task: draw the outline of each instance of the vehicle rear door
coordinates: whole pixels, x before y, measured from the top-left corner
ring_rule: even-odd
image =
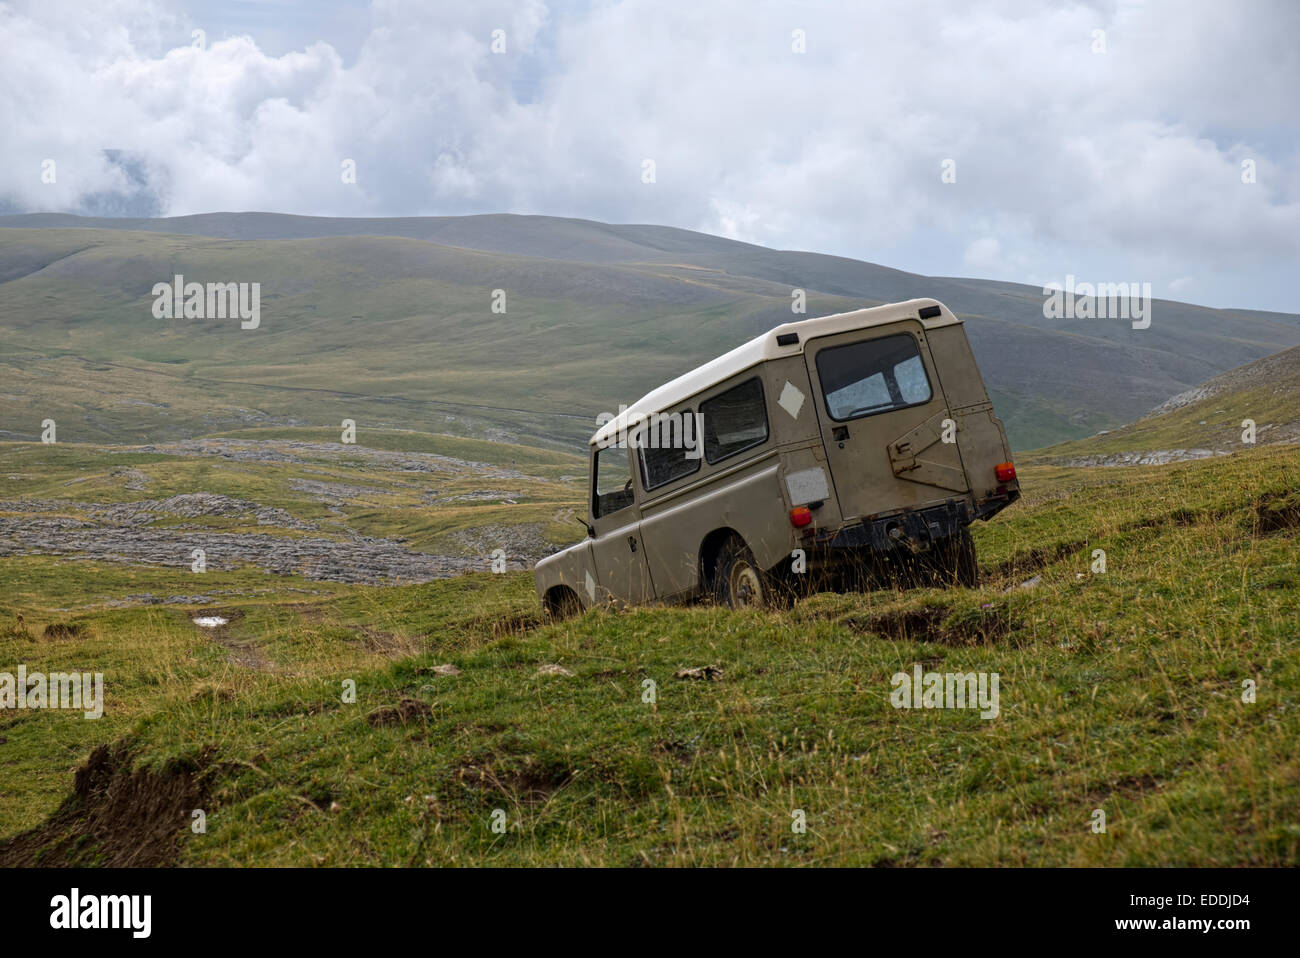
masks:
[[[954,430],[944,430],[949,411],[922,324],[917,320],[903,320],[896,323],[811,339],[803,352],[816,400],[815,404],[835,490],[845,521],[945,500],[969,491]]]

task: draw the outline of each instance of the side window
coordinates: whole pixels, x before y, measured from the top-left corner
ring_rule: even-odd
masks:
[[[916,340],[910,334],[897,334],[821,350],[817,355],[816,363],[827,409],[833,420],[842,421],[922,404],[930,400],[932,392]]]
[[[658,416],[636,434],[643,489],[648,491],[694,473],[699,469],[700,461],[698,421],[691,409]]]
[[[768,423],[761,380],[755,377],[700,404],[707,462],[713,464],[744,450],[764,443],[768,437]]]
[[[606,516],[633,504],[632,477],[628,459],[628,452],[625,447],[611,446],[598,450],[595,462],[593,514],[597,518]]]

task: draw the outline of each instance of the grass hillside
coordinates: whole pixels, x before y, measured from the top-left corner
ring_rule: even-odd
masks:
[[[314,595],[270,592],[221,604],[65,608],[58,592],[8,590],[0,600],[0,660],[48,670],[103,670],[108,708],[98,722],[54,711],[6,712],[0,720],[0,864],[136,863],[326,865],[500,864],[1293,865],[1300,863],[1300,573],[1300,449],[1260,447],[1213,460],[1128,470],[1024,469],[1025,500],[975,530],[984,581],[980,588],[814,596],[781,613],[735,613],[714,607],[597,611],[557,624],[541,620],[528,574],[479,574],[417,586],[345,589]],[[1000,674],[1001,715],[986,721],[970,710],[894,710],[890,675],[924,669]],[[5,581],[54,573],[50,557],[10,557]],[[192,614],[220,609],[230,621],[215,631],[192,625]],[[715,666],[711,680],[674,677],[699,666]],[[205,811],[206,831],[191,829],[193,809]],[[356,703],[342,701],[346,681],[356,682]],[[1106,832],[1091,830],[1097,809],[1106,813]],[[1106,571],[1094,571],[1096,549],[1106,552]]]
[[[1118,464],[1170,455],[1181,456],[1220,454],[1247,448],[1245,420],[1255,423],[1254,445],[1265,445],[1300,441],[1300,348],[1293,348],[1222,373],[1196,388],[1173,397],[1140,420],[1087,439],[1064,443],[1033,452],[1025,461],[1083,465]]]
[[[983,374],[1018,450],[1085,435],[1131,420],[1164,399],[1228,368],[1300,343],[1300,319],[1294,315],[1212,309],[1157,299],[1150,329],[1136,331],[1120,320],[1047,320],[1041,290],[1009,283],[921,276],[840,257],[759,247],[683,230],[541,217],[497,216],[371,220],[324,219],[248,213],[151,220],[99,220],[48,214],[0,217],[0,438],[34,439],[46,417],[61,423],[69,440],[136,443],[188,437],[231,428],[330,425],[348,417],[375,427],[438,432],[573,450],[594,431],[595,417],[791,317],[791,289],[807,290],[809,316],[924,295],[939,297],[963,317]],[[263,326],[245,332],[232,320],[157,320],[151,315],[153,285],[178,273],[195,282],[261,282]],[[489,309],[496,288],[506,291],[506,314]]]

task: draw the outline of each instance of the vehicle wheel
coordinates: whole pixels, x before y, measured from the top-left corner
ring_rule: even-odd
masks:
[[[973,588],[978,585],[978,566],[975,546],[969,529],[965,528],[958,533],[948,538],[933,553],[937,571],[942,581],[949,584]]]
[[[770,588],[765,575],[742,540],[734,536],[724,545],[715,568],[713,589],[715,600],[734,609],[751,608],[763,608],[768,604]]]
[[[545,610],[550,617],[557,620],[564,620],[581,614],[583,610],[581,603],[576,593],[567,588],[558,588],[547,594],[545,604]]]

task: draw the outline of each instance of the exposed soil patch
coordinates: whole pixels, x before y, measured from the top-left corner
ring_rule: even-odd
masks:
[[[928,607],[926,608],[894,611],[865,618],[854,616],[841,620],[843,624],[854,630],[877,633],[892,639],[914,641],[932,641],[948,613],[948,609]]]
[[[404,698],[395,706],[387,706],[376,709],[367,716],[367,720],[372,727],[393,726],[402,726],[430,718],[432,714],[431,705],[415,699]]]
[[[723,670],[717,665],[706,665],[705,666],[684,668],[676,672],[674,677],[678,679],[705,681],[719,681],[723,675]]]
[[[209,794],[209,776],[215,767],[212,750],[205,750],[195,762],[175,761],[161,770],[131,769],[131,757],[125,745],[98,746],[75,775],[73,795],[43,824],[0,845],[0,867],[73,867],[96,866],[121,867],[157,867],[175,865],[193,809],[204,808]]]
[[[314,780],[309,783],[300,797],[320,811],[329,811],[335,800],[335,796],[329,786],[321,782]]]
[[[931,607],[891,611],[867,618],[851,617],[842,620],[842,624],[856,630],[878,634],[897,640],[924,642],[956,646],[991,644],[1006,640],[1021,625],[1006,608],[985,608],[957,611],[942,607]]]
[[[1254,520],[1257,533],[1263,535],[1300,529],[1300,492],[1267,494],[1257,499],[1254,505]]]
[[[531,755],[507,760],[491,761],[481,764],[465,764],[456,769],[456,780],[472,788],[497,792],[523,804],[535,805],[544,803],[573,779],[573,770],[563,764],[545,761]]]

